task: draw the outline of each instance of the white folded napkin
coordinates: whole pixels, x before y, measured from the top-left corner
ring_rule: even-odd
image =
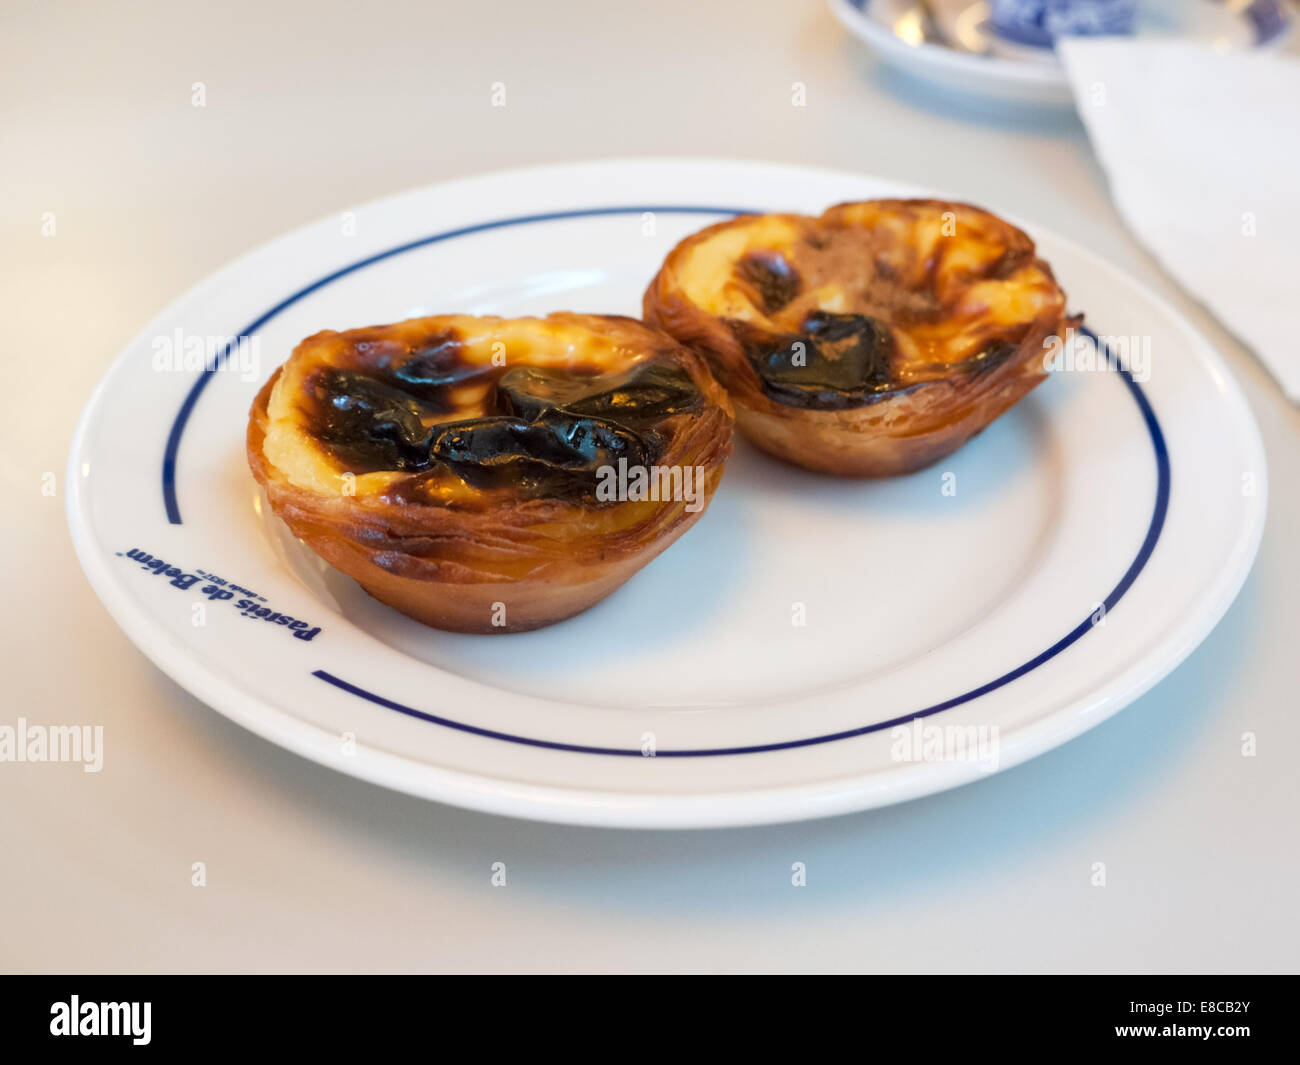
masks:
[[[1084,124],[1109,179],[1118,209],[1139,239],[1177,280],[1262,358],[1291,400],[1300,402],[1300,146],[1300,62],[1276,54],[1246,51],[1221,52],[1184,42],[1076,38],[1058,42]]]

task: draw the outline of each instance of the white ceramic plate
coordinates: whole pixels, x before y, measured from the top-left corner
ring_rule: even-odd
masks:
[[[1248,574],[1267,509],[1264,453],[1248,407],[1215,352],[1166,303],[1086,251],[1031,224],[1027,227],[1094,330],[1130,341],[1141,383],[1111,368],[1060,371],[950,460],[909,477],[872,483],[837,480],[786,468],[740,443],[711,509],[686,536],[608,600],[582,616],[531,634],[462,637],[429,630],[372,600],[291,538],[264,505],[243,457],[247,408],[261,383],[304,335],[447,311],[516,315],[560,309],[638,314],[642,290],[671,246],[689,232],[739,209],[817,211],[845,199],[928,194],[861,175],[753,163],[649,160],[547,167],[443,184],[378,202],[294,232],[227,267],[164,312],[121,354],[89,402],[70,453],[69,517],[78,554],[94,587],[122,628],[157,665],[201,699],[271,741],[337,769],[407,792],[487,811],[562,822],[649,827],[718,826],[810,818],[890,803],[956,785],[1063,743],[1123,707],[1179,663],[1219,620]],[[184,366],[189,338],[254,337],[223,362]]]
[[[952,90],[998,99],[1047,104],[1070,104],[1073,98],[1064,69],[1052,48],[1018,45],[997,37],[988,24],[988,2],[975,0],[828,0],[828,5],[838,20],[889,64]],[[1284,0],[1142,0],[1133,32],[1139,37],[1195,40],[1218,50],[1279,45],[1290,34],[1296,20]]]

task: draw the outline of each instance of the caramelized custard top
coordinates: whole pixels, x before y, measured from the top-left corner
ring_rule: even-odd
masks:
[[[706,401],[671,342],[630,319],[555,314],[546,319],[494,319],[447,317],[311,337],[296,349],[275,387],[268,408],[267,456],[296,482],[337,492],[340,474],[353,474],[356,494],[370,491],[399,502],[465,502],[476,493],[502,491],[521,499],[552,498],[593,502],[601,466],[653,465],[666,445],[667,419],[701,410]]]
[[[1008,359],[1037,319],[1064,311],[1064,297],[1046,264],[1036,258],[1033,242],[1017,228],[977,208],[934,201],[874,201],[834,207],[819,218],[790,215],[747,216],[718,226],[684,249],[678,268],[682,294],[701,309],[725,321],[739,341],[765,392],[775,402],[818,409],[839,409],[864,405],[925,382],[988,369]]]

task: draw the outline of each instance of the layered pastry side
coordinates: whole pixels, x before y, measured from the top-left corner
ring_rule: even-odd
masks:
[[[968,205],[929,200],[884,200],[836,205],[817,218],[788,214],[743,216],[702,229],[675,246],[644,296],[644,320],[704,355],[734,404],[738,427],[751,442],[778,457],[815,471],[854,476],[882,476],[911,472],[945,457],[998,417],[1043,379],[1047,341],[1082,319],[1067,317],[1065,296],[1027,234],[984,210]]]
[[[631,318],[558,313],[542,318],[509,319],[450,315],[312,336],[301,343],[261,390],[251,409],[246,445],[250,466],[273,510],[299,539],[376,598],[425,624],[452,631],[494,633],[526,631],[570,617],[603,599],[666,548],[701,516],[718,484],[731,448],[732,414],[726,397],[697,355]]]

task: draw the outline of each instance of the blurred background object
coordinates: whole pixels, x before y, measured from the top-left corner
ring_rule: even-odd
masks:
[[[1062,35],[1119,35],[1132,33],[1138,4],[1137,0],[989,0],[989,24],[993,32],[1002,39],[1037,46],[1051,46]]]
[[[1221,51],[1278,45],[1293,31],[1297,15],[1284,0],[991,0],[827,0],[838,20],[890,65],[956,91],[1007,100],[1066,105],[1074,99],[1063,66],[1052,44],[1059,34],[1122,34],[1128,32],[1136,39],[1174,39],[1197,42]]]

